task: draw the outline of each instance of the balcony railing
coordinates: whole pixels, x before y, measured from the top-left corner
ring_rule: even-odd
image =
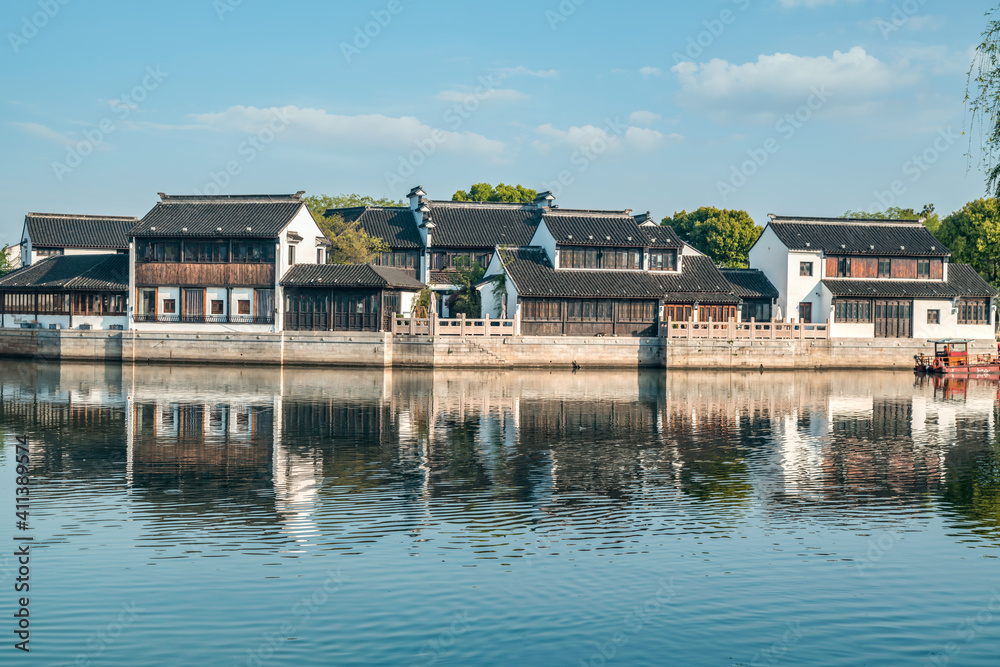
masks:
[[[457,318],[451,319],[441,318],[435,315],[430,318],[420,318],[405,316],[394,316],[392,331],[393,335],[428,336],[490,337],[496,336],[507,337],[516,335],[516,322],[512,319],[495,319],[488,316],[482,319],[467,319],[463,313]]]
[[[134,322],[151,323],[181,323],[204,324],[274,324],[275,319],[273,315],[267,316],[223,315],[184,316],[157,314],[159,315],[140,314],[134,316]]]

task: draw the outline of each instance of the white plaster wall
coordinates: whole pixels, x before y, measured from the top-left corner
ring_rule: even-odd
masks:
[[[528,245],[534,247],[541,247],[545,252],[552,266],[558,269],[558,256],[556,240],[549,229],[543,215],[542,220],[536,229],[536,231]]]
[[[229,305],[227,302],[227,289],[223,287],[209,287],[206,289],[205,310],[205,317],[220,316],[211,312],[211,302],[214,300],[221,300],[223,303],[223,311],[222,316],[229,315]]]
[[[798,320],[798,304],[807,302],[812,304],[812,318],[814,323],[822,323],[826,321],[829,315],[829,305],[824,311],[824,306],[822,281],[825,264],[822,253],[789,251],[787,257],[787,278],[786,303],[782,310],[782,314],[786,321],[792,319]],[[813,262],[813,276],[800,276],[800,262]]]
[[[228,306],[228,312],[238,317],[246,317],[254,315],[254,288],[233,288],[231,294],[231,302]],[[242,300],[246,300],[250,302],[250,310],[249,314],[239,314],[238,302]]]
[[[159,287],[157,297],[157,315],[167,315],[176,317],[180,317],[181,306],[180,287]],[[174,313],[164,313],[164,301],[174,299]]]
[[[404,315],[412,312],[414,304],[418,297],[419,292],[411,292],[405,291],[401,292],[400,307]]]
[[[839,323],[831,321],[831,338],[874,338],[875,334],[875,327],[874,323]]]
[[[749,268],[761,270],[779,292],[777,306],[781,308],[782,317],[788,317],[788,276],[789,254],[788,250],[768,225],[749,253]]]

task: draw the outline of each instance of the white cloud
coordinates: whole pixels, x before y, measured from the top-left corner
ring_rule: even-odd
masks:
[[[477,93],[471,89],[454,89],[442,91],[436,95],[437,98],[445,101],[461,104],[475,100],[481,103],[486,101],[507,102],[517,101],[526,99],[530,96],[522,92],[512,89],[495,89]]]
[[[650,111],[637,111],[630,114],[629,118],[629,122],[636,125],[650,125],[662,119],[662,116]]]
[[[643,78],[659,77],[663,74],[662,70],[657,67],[647,66],[640,69],[639,72]]]
[[[546,70],[531,70],[523,66],[519,66],[511,68],[502,68],[496,71],[496,76],[502,80],[508,79],[519,75],[530,76],[540,78],[556,78],[558,75],[558,71],[554,69]]]
[[[260,108],[238,105],[217,113],[195,114],[190,116],[194,122],[206,129],[256,134],[277,121],[282,130],[274,133],[276,139],[311,144],[321,142],[334,146],[357,146],[372,149],[383,149],[392,151],[409,150],[417,142],[430,140],[444,152],[487,155],[497,158],[506,150],[505,143],[470,132],[459,132],[433,128],[413,117],[390,117],[379,114],[357,115],[350,116],[333,114],[321,109],[301,108],[294,106]]]
[[[536,128],[536,132],[541,138],[532,143],[538,152],[547,153],[554,147],[561,147],[572,150],[588,149],[595,152],[617,151],[627,147],[640,150],[654,150],[663,146],[681,141],[684,138],[677,134],[665,135],[653,129],[630,126],[624,129],[622,136],[609,132],[605,128],[589,125],[580,127],[574,126],[566,130],[559,129],[550,124],[545,124]]]

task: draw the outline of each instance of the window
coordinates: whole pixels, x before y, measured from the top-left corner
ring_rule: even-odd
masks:
[[[274,289],[260,289],[255,291],[255,307],[256,311],[254,314],[256,320],[260,322],[271,323],[273,320],[275,308],[274,297]]]
[[[917,279],[930,279],[930,259],[918,259],[917,264]]]
[[[136,246],[136,256],[137,262],[176,262],[180,261],[180,241],[137,241]]]
[[[800,262],[800,276],[813,276],[813,262]]]
[[[656,251],[649,254],[649,269],[659,271],[677,271],[677,251]]]
[[[232,261],[238,263],[273,263],[275,258],[275,245],[273,241],[233,241]]]
[[[568,246],[562,246],[560,250],[560,268],[589,269],[612,269],[639,270],[641,266],[641,251],[637,249],[603,249]],[[650,255],[650,267],[662,270],[676,270],[676,251],[663,251],[657,260],[655,253]]]
[[[295,246],[289,246],[288,251],[288,263],[290,266],[295,264],[295,250],[296,250]]]
[[[687,322],[692,320],[693,312],[692,306],[688,305],[669,305],[665,307],[666,313],[666,318],[671,321],[680,321]]]
[[[211,315],[224,315],[224,300],[211,300]]]
[[[835,309],[834,316],[835,322],[842,323],[869,323],[872,321],[871,316],[871,302],[867,300],[837,300],[835,303]]]
[[[163,314],[176,314],[176,299],[163,299]]]
[[[990,311],[988,299],[959,299],[957,306],[959,324],[989,324]]]
[[[808,324],[812,323],[812,304],[809,302],[804,302],[799,304],[798,308],[799,322],[804,324]]]
[[[35,253],[40,257],[60,256],[64,254],[64,250],[61,248],[38,248]]]
[[[182,253],[184,262],[198,263],[224,263],[229,261],[229,246],[227,241],[215,241],[207,242],[185,241],[183,244],[183,249]]]
[[[878,261],[878,278],[891,278],[892,273],[891,270],[891,259],[885,258],[880,258]]]
[[[847,257],[841,257],[837,259],[837,277],[851,277],[851,258]]]
[[[927,324],[940,324],[940,309],[929,309],[927,312]]]
[[[238,311],[237,311],[239,315],[250,315],[250,300],[238,300],[237,304],[238,306]]]
[[[156,289],[139,289],[138,310],[138,314],[148,316],[156,316]]]

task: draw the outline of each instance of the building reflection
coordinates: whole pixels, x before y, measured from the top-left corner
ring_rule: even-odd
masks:
[[[580,498],[605,498],[611,514],[645,499],[744,511],[756,503],[787,518],[814,504],[861,508],[887,502],[919,505],[936,496],[989,532],[1000,526],[1000,478],[996,442],[997,383],[975,380],[915,380],[910,373],[795,373],[722,375],[690,372],[483,372],[219,368],[136,366],[127,368],[0,361],[0,423],[10,430],[31,432],[34,474],[43,477],[119,480],[134,498],[156,505],[165,516],[227,513],[249,525],[273,525],[289,551],[307,550],[324,536],[322,516],[391,498],[405,500],[410,513],[390,529],[417,529],[435,503],[454,503],[458,511],[471,511],[481,496],[514,501],[503,521],[528,525],[535,509],[551,517],[571,517]]]

